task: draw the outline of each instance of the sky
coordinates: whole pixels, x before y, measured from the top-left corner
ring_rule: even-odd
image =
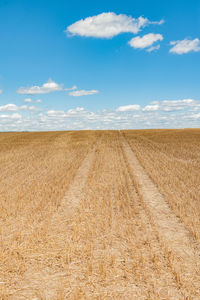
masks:
[[[166,1],[154,0],[95,1],[37,0],[0,0],[0,131],[80,130],[85,129],[123,129],[200,127],[200,0],[170,0]]]

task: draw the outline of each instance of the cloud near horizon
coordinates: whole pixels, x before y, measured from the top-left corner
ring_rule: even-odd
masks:
[[[140,110],[140,105],[136,105],[138,104],[134,105],[121,106],[116,109],[116,111],[120,112],[135,111]]]
[[[10,112],[22,110],[25,110],[36,111],[40,109],[35,106],[28,106],[26,105],[18,106],[15,104],[10,103],[5,105],[0,106],[0,112]]]
[[[24,99],[24,102],[27,103],[32,103],[32,102],[36,103],[40,103],[43,101],[41,99],[33,100],[31,98],[28,98]]]
[[[118,35],[122,33],[131,33],[136,34],[143,28],[150,24],[154,24],[161,25],[164,21],[162,20],[157,22],[153,22],[142,16],[138,18],[133,18],[132,16],[128,16],[124,14],[118,14],[118,15],[113,12],[105,12],[98,15],[85,18],[78,21],[68,26],[65,32],[68,34],[77,35],[85,37],[106,38],[111,38]]]
[[[0,115],[0,119],[6,121],[8,118],[8,120],[11,119],[11,120],[14,119],[20,119],[23,117],[19,114],[17,113],[13,113],[10,115]]]
[[[176,111],[185,110],[186,108],[194,111],[195,110],[200,109],[200,101],[199,101],[192,99],[185,99],[181,100],[170,100],[154,101],[152,102],[148,105],[143,108],[143,111],[162,111],[167,112]]]
[[[24,105],[22,106],[18,106],[14,104],[8,104],[0,107],[0,131],[15,131],[60,130],[102,129],[131,129],[154,128],[174,128],[199,127],[200,115],[200,100],[188,99],[181,99],[179,100],[168,100],[154,101],[142,107],[138,104],[119,106],[118,108],[110,110],[103,110],[95,112],[87,110],[83,107],[78,107],[65,110],[42,110],[36,107]],[[27,113],[30,109],[34,114]]]
[[[26,103],[31,103],[32,101],[32,99],[31,98],[27,98],[23,101]]]

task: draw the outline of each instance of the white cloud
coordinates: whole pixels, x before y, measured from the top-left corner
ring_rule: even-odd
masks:
[[[28,98],[27,98],[23,101],[26,103],[31,103],[32,101],[32,99]]]
[[[0,118],[2,119],[7,118],[10,116],[8,115],[0,114]]]
[[[165,23],[165,21],[166,20],[162,19],[159,21],[149,21],[149,24],[161,25]]]
[[[57,91],[61,91],[63,89],[62,85],[58,84],[55,82],[51,80],[49,80],[41,86],[24,87],[20,87],[17,91],[17,93],[22,94],[32,95],[37,94],[44,94],[53,92]]]
[[[148,105],[143,108],[143,111],[155,111],[159,110],[159,105],[155,104],[153,105]]]
[[[35,103],[41,103],[43,101],[41,99],[37,99],[36,101],[35,99]]]
[[[1,90],[0,88],[0,94],[4,93],[3,92],[2,88]]]
[[[184,99],[180,100],[170,100],[154,101],[152,102],[148,105],[143,108],[143,111],[158,111],[158,110],[167,112],[185,110],[183,109],[198,110],[196,109],[200,108],[200,102],[196,100],[192,99]]]
[[[63,89],[66,91],[75,90],[77,89],[77,86],[75,85],[71,88],[67,88]]]
[[[46,114],[51,117],[60,117],[63,116],[61,117],[65,116],[65,112],[62,110],[63,111],[53,110],[49,110],[49,112],[48,110]]]
[[[141,49],[147,48],[150,47],[147,51],[151,52],[152,51],[158,49],[159,45],[157,46],[149,47],[152,46],[155,42],[160,41],[164,40],[163,39],[163,36],[160,34],[149,33],[149,34],[142,36],[143,37],[138,36],[133,38],[129,41],[129,45],[134,48]]]
[[[13,113],[11,116],[12,119],[21,119],[23,117],[21,115],[17,113]]]
[[[14,104],[5,104],[7,105],[0,106],[0,111],[17,111],[18,109],[18,107]]]
[[[121,106],[116,109],[116,111],[121,112],[135,111],[140,110],[140,105],[136,105],[138,104],[134,105]]]
[[[187,117],[194,119],[200,119],[200,113],[196,114],[193,114]]]
[[[182,106],[192,105],[196,103],[196,100],[192,99],[185,99],[181,100],[163,100],[161,103],[164,105],[171,105],[171,106],[184,105]]]
[[[48,81],[41,86],[22,87],[19,88],[16,92],[20,94],[32,95],[37,94],[45,94],[58,91],[72,91],[77,89],[77,86],[74,85],[72,88],[64,88],[62,84],[58,84],[50,79]],[[29,98],[28,98],[24,100],[26,101],[27,103],[33,101]],[[39,99],[34,102],[39,103],[42,101]]]
[[[190,109],[195,107],[199,105],[197,100],[191,99],[184,99],[182,100],[164,100],[160,102],[160,109],[166,111],[173,111],[184,110],[185,108]]]
[[[138,18],[134,18],[130,16],[123,14],[118,15],[112,12],[105,12],[98,15],[86,18],[78,21],[67,27],[66,32],[74,35],[78,35],[86,37],[107,38],[111,38],[122,33],[132,33],[137,34],[141,29],[149,24],[159,24],[159,25],[163,23],[163,21],[157,22],[150,22],[148,19],[141,16]]]
[[[169,52],[171,53],[175,53],[181,55],[181,54],[185,54],[191,52],[199,52],[200,50],[200,41],[197,37],[196,39],[192,40],[187,39],[175,41],[171,41],[170,44],[171,45],[173,45]]]
[[[160,48],[160,44],[159,44],[155,46],[151,46],[151,47],[147,49],[147,52],[151,52],[157,50],[161,49]]]
[[[23,106],[18,106],[14,104],[5,104],[7,105],[0,106],[0,113],[1,111],[5,112],[9,112],[23,110],[29,110],[31,111],[36,110],[34,111],[40,110],[37,107],[33,106],[21,105]]]
[[[40,109],[34,106],[28,106],[27,109],[31,111],[36,111],[40,110]]]
[[[23,117],[21,115],[17,113],[14,113],[10,115],[0,115],[0,118],[3,119],[20,119]]]
[[[100,92],[97,90],[76,90],[78,91],[69,92],[68,94],[71,96],[77,97],[81,96],[92,95],[97,94]]]
[[[129,105],[125,106],[121,106],[114,110],[103,110],[95,112],[86,110],[82,107],[77,107],[66,110],[60,110],[36,111],[34,113],[28,113],[32,106],[22,105],[24,106],[16,106],[4,105],[4,109],[0,111],[0,128],[1,131],[12,130],[18,131],[25,130],[37,131],[38,130],[48,130],[99,129],[128,129],[157,128],[174,128],[195,127],[199,127],[200,113],[200,100],[189,99],[168,100],[154,101],[142,107],[138,104]],[[1,113],[5,108],[8,111],[5,113]],[[23,109],[23,114],[18,113]]]
[[[194,127],[198,125],[197,122],[199,119],[199,115],[198,113],[191,115],[193,116],[188,115],[189,110],[184,112],[182,111],[177,113],[172,111],[163,111],[160,107],[165,104],[165,108],[169,104],[164,102],[166,101],[170,102],[170,100],[166,100],[162,101],[154,101],[154,105],[150,103],[151,109],[147,110],[148,109],[142,110],[143,109],[137,110],[137,114],[130,114],[128,109],[127,111],[122,109],[123,113],[122,115],[121,110],[104,110],[97,112],[88,111],[81,107],[74,108],[67,111],[50,111],[45,115],[40,115],[46,127],[52,129],[52,125],[53,126],[58,129],[115,129],[128,128],[126,129],[135,128],[171,128]],[[182,101],[177,104],[184,103],[186,109],[190,108],[191,102],[192,99],[185,99],[183,100],[172,100],[175,106],[175,101]],[[200,101],[193,100],[195,101],[199,103]]]
[[[76,107],[78,108],[68,110],[67,113],[70,114],[75,114],[83,112],[85,112],[85,109],[81,107]]]
[[[62,110],[51,110],[47,111],[47,113],[46,114],[51,117],[72,117],[74,115],[79,115],[87,113],[87,112],[84,108],[80,107],[78,107],[76,108],[70,109],[67,111],[66,112]]]

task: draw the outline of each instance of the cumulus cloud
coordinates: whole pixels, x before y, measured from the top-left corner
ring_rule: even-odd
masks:
[[[188,116],[188,118],[195,119],[200,119],[200,113],[196,114],[193,114]]]
[[[27,108],[24,108],[31,111],[36,111],[40,110],[38,107],[34,106],[27,106]]]
[[[180,100],[168,100],[156,101],[152,102],[148,105],[143,108],[143,111],[158,111],[158,110],[167,112],[183,110],[185,109],[196,110],[199,108],[200,108],[200,102],[196,100],[192,99],[184,99]]]
[[[161,41],[163,40],[163,36],[160,34],[149,33],[141,37],[139,36],[133,38],[129,41],[129,45],[134,48],[139,49],[149,48],[148,51],[150,52],[154,50],[159,49],[160,46],[158,44],[157,46],[152,46],[152,45],[156,42]],[[151,45],[152,47],[150,47]]]
[[[16,92],[20,94],[30,95],[41,94],[45,94],[58,91],[73,91],[77,89],[77,86],[75,85],[71,88],[64,88],[62,84],[59,84],[50,79],[48,81],[41,86],[22,87],[19,88]],[[27,98],[23,101],[28,103],[30,102],[33,102],[33,100],[29,98]],[[42,101],[39,99],[34,101],[37,103],[39,103]]]
[[[63,86],[51,80],[49,80],[41,86],[24,87],[20,87],[17,91],[17,93],[22,94],[32,95],[37,94],[44,94],[53,92],[57,91],[61,91],[63,88]]]
[[[58,111],[60,110],[50,110],[46,112],[47,115],[51,117],[60,117],[63,116],[61,117],[65,116],[65,112],[62,110]]]
[[[141,110],[139,104],[128,105],[119,107],[115,110],[104,110],[96,112],[88,111],[81,107],[74,108],[67,111],[49,111],[45,114],[41,116],[43,121],[49,126],[54,126],[61,129],[115,129],[128,128],[126,129],[135,128],[171,128],[194,127],[198,125],[197,123],[199,119],[199,112],[190,114],[190,106],[200,104],[200,101],[189,99],[184,99],[182,100],[172,100],[154,101],[142,109]],[[176,112],[176,107],[182,105],[185,109],[184,111]],[[173,111],[167,110],[167,108],[171,107],[174,106],[175,110]]]
[[[148,105],[143,108],[143,111],[155,111],[159,110],[159,105],[155,104],[151,105]]]
[[[170,45],[174,46],[170,49],[169,53],[175,53],[179,55],[184,54],[191,52],[199,52],[200,50],[200,41],[197,37],[196,39],[192,40],[187,39],[174,41],[172,41],[171,40]]]
[[[41,99],[37,99],[36,101],[35,99],[35,103],[41,103],[43,101]]]
[[[53,110],[34,111],[34,113],[28,113],[30,109],[35,109],[31,106],[24,105],[22,106],[4,105],[4,109],[0,108],[0,131],[13,130],[28,130],[32,131],[41,130],[48,130],[99,129],[130,129],[153,128],[172,128],[195,127],[199,127],[200,113],[200,100],[188,99],[169,100],[153,101],[142,107],[138,104],[134,104],[125,106],[121,106],[116,109],[109,110],[93,111],[86,110],[84,107],[77,107],[66,110]],[[24,112],[20,115],[20,109]],[[6,114],[2,112],[6,110]]]
[[[64,118],[73,116],[74,115],[79,115],[84,113],[87,112],[84,108],[80,107],[76,107],[78,108],[70,109],[69,110],[65,112],[64,110],[51,110],[47,111],[47,115],[54,118],[59,117],[57,118],[61,117],[65,117]]]
[[[78,107],[74,109],[69,109],[67,112],[67,114],[74,114],[86,112],[84,108],[82,107]]]
[[[17,111],[18,109],[18,107],[14,104],[5,104],[7,105],[0,106],[0,111]]]
[[[14,104],[5,104],[7,105],[0,106],[0,113],[1,111],[4,112],[9,112],[23,110],[29,110],[33,111],[36,110],[34,111],[40,110],[37,107],[33,106],[21,105],[23,106],[18,106]]]
[[[32,99],[28,98],[27,98],[23,101],[26,103],[31,103],[32,101]]]
[[[23,117],[18,113],[13,113],[11,116],[12,119],[21,119]]]
[[[100,92],[97,90],[76,90],[78,91],[69,92],[68,94],[71,96],[77,97],[81,96],[92,95],[97,94]]]
[[[145,18],[141,16],[138,18],[134,18],[130,16],[123,14],[118,15],[112,12],[105,12],[98,15],[86,18],[78,21],[67,27],[66,32],[73,35],[77,35],[86,37],[107,38],[111,38],[122,33],[130,33],[137,34],[141,29],[149,24],[162,24],[163,22],[162,20],[158,22],[152,22]]]
[[[20,119],[23,117],[21,115],[17,113],[14,113],[10,115],[0,115],[0,118],[3,119]]]
[[[134,105],[121,106],[116,109],[116,111],[121,112],[135,111],[140,110],[140,105],[136,105],[138,104]]]

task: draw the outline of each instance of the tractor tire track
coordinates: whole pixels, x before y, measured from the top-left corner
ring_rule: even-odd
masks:
[[[121,133],[121,139],[125,155],[126,156],[131,170],[133,181],[151,223],[156,230],[161,244],[165,251],[165,256],[168,258],[169,264],[173,272],[180,289],[184,290],[184,294],[193,298],[185,298],[188,299],[199,299],[200,295],[200,263],[199,254],[196,245],[188,231],[176,216],[171,210],[168,204],[154,183],[149,177],[144,169],[141,165],[124,136]],[[195,291],[195,295],[190,294],[191,290]]]
[[[95,157],[96,150],[102,138],[102,135],[94,144],[92,149],[91,149],[83,160],[65,194],[57,211],[53,214],[51,219],[46,226],[48,230],[46,234],[46,240],[50,243],[47,247],[47,253],[40,253],[28,258],[34,267],[36,261],[41,261],[42,264],[39,269],[33,269],[30,267],[25,273],[18,286],[17,290],[13,290],[10,294],[10,299],[16,300],[27,299],[33,299],[38,300],[43,299],[47,300],[55,299],[58,297],[56,293],[58,287],[61,283],[63,277],[64,279],[67,275],[66,271],[62,272],[57,272],[53,267],[49,266],[44,255],[52,252],[52,258],[55,259],[55,254],[50,247],[51,241],[55,240],[55,236],[57,236],[56,245],[56,249],[60,249],[62,251],[66,246],[66,239],[65,235],[66,227],[71,225],[71,220],[80,202],[84,196],[84,188],[88,178],[89,173]]]

